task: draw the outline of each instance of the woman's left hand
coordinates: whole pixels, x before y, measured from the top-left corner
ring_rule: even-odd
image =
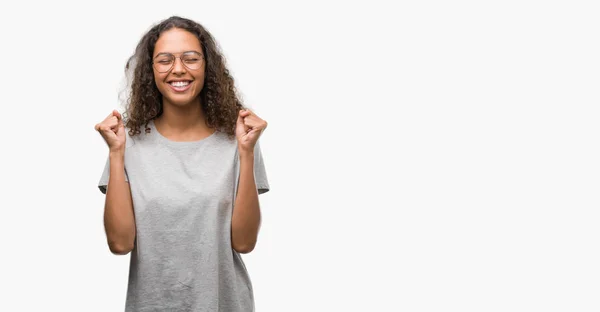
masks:
[[[253,153],[255,145],[263,131],[267,128],[267,122],[262,119],[255,114],[251,111],[246,109],[247,110],[240,110],[238,114],[236,125],[236,136],[238,143],[238,149],[242,152]]]

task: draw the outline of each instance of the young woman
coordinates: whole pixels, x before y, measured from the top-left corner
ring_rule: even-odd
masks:
[[[269,191],[269,186],[258,140],[268,124],[253,112],[244,108],[236,94],[233,80],[213,38],[203,26],[191,20],[179,17],[171,17],[154,26],[141,39],[125,68],[132,71],[131,92],[123,118],[116,110],[95,127],[109,146],[109,155],[98,188],[106,195],[104,222],[109,249],[116,254],[132,254],[125,311],[232,311],[254,311],[254,303],[252,285],[240,253],[249,253],[255,246],[261,221],[258,195]]]

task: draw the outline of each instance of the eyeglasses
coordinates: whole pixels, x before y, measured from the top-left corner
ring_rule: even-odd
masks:
[[[202,64],[203,55],[197,52],[193,51],[187,51],[189,52],[184,52],[181,56],[177,57],[170,53],[162,53],[155,57],[153,64],[154,68],[160,73],[164,73],[171,70],[175,63],[175,59],[179,58],[184,66],[191,70],[199,70]]]

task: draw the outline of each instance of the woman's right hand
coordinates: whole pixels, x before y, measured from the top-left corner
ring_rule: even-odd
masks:
[[[99,132],[107,144],[111,152],[124,152],[125,150],[126,137],[125,132],[125,128],[121,114],[116,110],[112,110],[114,111],[101,122],[95,125],[95,130]]]

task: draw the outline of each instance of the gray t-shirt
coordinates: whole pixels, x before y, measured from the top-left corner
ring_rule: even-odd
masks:
[[[245,312],[254,311],[254,301],[252,285],[241,255],[231,247],[231,220],[239,178],[239,159],[236,139],[218,131],[203,140],[191,142],[178,142],[169,140],[158,132],[152,120],[148,125],[152,131],[146,134],[143,127],[140,135],[126,137],[125,171],[132,195],[137,233],[134,249],[131,253],[129,278],[125,312],[176,311]],[[259,143],[255,147],[254,173],[259,195],[268,192],[269,186]],[[109,178],[110,166],[108,158],[98,188],[105,194]]]

